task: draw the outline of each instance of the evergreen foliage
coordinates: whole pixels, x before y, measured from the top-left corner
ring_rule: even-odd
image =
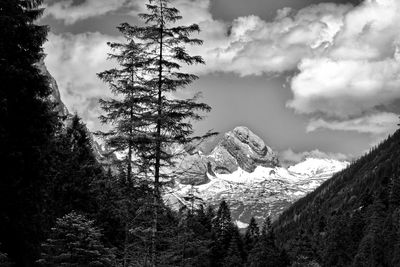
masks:
[[[43,57],[42,45],[46,39],[48,28],[35,23],[42,13],[41,0],[1,0],[0,5],[0,81],[1,85],[0,96],[0,159],[2,170],[0,181],[0,240],[9,256],[19,266],[31,266],[38,254],[39,242],[43,238],[47,223],[45,201],[47,193],[45,189],[48,176],[48,150],[57,126],[57,117],[53,111],[53,106],[48,99],[51,92],[46,77],[42,75],[36,65]]]
[[[255,245],[258,241],[260,233],[259,228],[256,221],[254,217],[252,217],[250,221],[249,225],[246,230],[246,232],[244,238],[244,245],[247,251],[251,251],[254,247]]]
[[[284,212],[275,224],[277,239],[280,246],[289,248],[291,258],[294,263],[304,250],[304,240],[307,240],[307,264],[319,264],[323,266],[397,266],[399,262],[398,231],[399,214],[398,183],[399,166],[397,162],[400,157],[400,132],[398,131],[367,154],[351,164],[348,168],[337,174],[314,191],[294,204],[291,208]],[[294,237],[302,235],[301,242]]]
[[[116,151],[123,151],[128,150],[125,161],[126,165],[127,181],[130,182],[132,169],[132,155],[134,151],[138,161],[135,165],[135,175],[137,176],[143,172],[145,177],[154,176],[153,210],[152,259],[152,266],[157,265],[157,250],[158,214],[162,208],[160,192],[162,180],[170,178],[168,174],[160,172],[164,166],[173,167],[176,153],[169,149],[172,144],[186,144],[199,137],[192,137],[193,131],[191,122],[203,118],[197,112],[207,112],[211,109],[207,104],[197,102],[198,96],[188,99],[177,99],[172,95],[178,90],[183,89],[197,79],[196,75],[181,71],[181,64],[191,65],[205,63],[200,56],[192,56],[187,53],[186,46],[191,45],[202,45],[202,40],[189,37],[192,33],[200,31],[198,25],[182,26],[175,26],[176,22],[182,18],[178,10],[170,4],[170,0],[150,0],[146,5],[148,12],[140,15],[146,26],[132,26],[126,23],[121,24],[118,28],[128,42],[109,44],[117,53],[109,55],[112,59],[116,59],[120,65],[120,69],[113,69],[99,74],[100,78],[109,84],[113,92],[121,96],[122,100],[102,100],[101,104],[107,115],[100,118],[106,123],[112,122],[115,127],[112,131],[102,134]]]
[[[60,217],[72,211],[76,211],[95,214],[96,204],[94,188],[94,183],[104,175],[104,171],[97,161],[93,152],[92,143],[86,127],[81,121],[78,115],[74,115],[71,119],[66,122],[67,126],[59,132],[55,140],[53,147],[51,168],[51,174],[52,178],[49,185],[51,193],[51,201],[49,205],[53,205],[53,209],[55,213],[54,217]]]
[[[52,230],[50,237],[42,245],[43,249],[42,256],[37,262],[42,266],[111,266],[115,266],[113,252],[109,249],[105,248],[101,241],[102,235],[100,231],[94,226],[94,221],[90,220],[79,214],[72,212],[57,220],[56,225]]]
[[[286,253],[282,250],[277,247],[274,232],[272,226],[270,217],[267,217],[264,223],[262,228],[261,235],[258,240],[254,247],[249,252],[248,261],[247,259],[248,266],[254,267],[269,266],[275,266],[279,267],[288,266],[289,262],[287,260]]]

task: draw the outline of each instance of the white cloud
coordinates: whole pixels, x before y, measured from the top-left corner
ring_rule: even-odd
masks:
[[[217,71],[226,72],[233,72],[242,76],[278,73],[289,71],[293,71],[304,57],[311,56],[316,53],[328,43],[333,41],[334,37],[340,29],[343,23],[343,15],[351,9],[351,5],[338,5],[330,3],[325,3],[304,8],[296,14],[288,8],[280,10],[273,22],[267,22],[258,17],[253,15],[238,18],[230,25],[216,21],[200,23],[203,29],[201,36],[205,41],[205,45],[201,49],[208,65],[197,70],[201,73],[208,73]]]
[[[194,23],[199,23],[207,21],[212,21],[213,19],[211,14],[209,10],[210,6],[210,0],[175,0],[170,3],[179,10],[182,18],[179,22],[181,24],[188,25]],[[135,8],[129,13],[133,16],[138,16],[139,13],[147,13],[146,5],[148,2],[148,0],[135,0]]]
[[[189,48],[192,53],[201,55],[205,58],[207,65],[190,67],[191,71],[201,74],[217,72],[232,72],[242,76],[268,74],[295,73],[289,81],[293,96],[287,105],[297,113],[306,114],[312,118],[307,128],[308,132],[323,129],[351,131],[374,134],[380,134],[384,131],[391,131],[395,115],[389,107],[392,102],[400,98],[400,34],[398,27],[400,23],[400,0],[367,0],[357,7],[327,3],[310,6],[295,12],[288,7],[278,11],[275,19],[268,22],[256,16],[239,17],[230,24],[213,19],[209,9],[211,0],[178,0],[174,2],[184,17],[183,24],[198,23],[202,30],[199,37],[205,41],[204,46]],[[78,110],[84,110],[79,103],[107,94],[108,91],[95,76],[95,73],[105,69],[110,63],[105,62],[106,42],[113,39],[109,36],[91,33],[86,35],[52,35],[46,49],[49,54],[47,61],[50,69],[62,87],[70,91],[63,96],[69,107],[73,106]],[[79,20],[112,12],[128,4],[134,17],[143,10],[145,0],[139,0],[133,3],[122,0],[87,0],[79,5],[72,5],[72,0],[63,0],[48,7],[47,13],[70,24]]]
[[[80,4],[74,4],[74,0],[62,0],[46,6],[45,16],[51,16],[59,20],[63,20],[67,25],[72,24],[80,20],[83,20],[88,18],[106,14],[117,10],[121,8],[127,4],[127,0],[86,0]]]
[[[303,161],[308,158],[327,159],[333,159],[341,161],[347,161],[351,160],[352,156],[351,155],[347,155],[340,153],[329,153],[321,151],[317,149],[310,151],[299,152],[295,152],[291,149],[287,149],[287,150],[282,151],[278,154],[283,164],[286,166],[292,165],[300,162]]]
[[[84,117],[87,122],[90,129],[98,129],[99,126],[97,118],[100,113],[98,99],[110,96],[110,91],[104,83],[97,78],[96,74],[109,68],[113,67],[113,63],[106,60],[109,49],[106,43],[109,41],[115,41],[115,37],[108,36],[98,33],[88,33],[79,35],[65,34],[61,35],[49,34],[49,41],[45,45],[45,51],[47,55],[45,62],[50,72],[56,79],[59,87],[62,99],[71,112],[77,112]]]
[[[349,5],[321,4],[304,8],[296,13],[287,8],[280,10],[273,22],[266,22],[255,16],[238,18],[232,24],[228,35],[221,39],[205,36],[206,44],[204,51],[208,65],[199,71],[210,72],[217,71],[237,73],[242,76],[275,73],[296,72],[290,80],[290,86],[294,96],[287,105],[298,113],[307,114],[313,118],[308,127],[308,131],[324,129],[361,132],[376,135],[387,134],[395,129],[397,116],[389,107],[393,101],[400,99],[400,33],[397,28],[400,23],[400,2],[396,0],[367,0],[357,8]],[[212,28],[221,36],[227,31],[226,25]]]
[[[303,58],[298,67],[299,72],[290,82],[294,97],[287,105],[300,113],[311,114],[317,112],[321,112],[326,115],[346,120],[352,117],[359,117],[357,125],[371,120],[371,116],[364,118],[363,114],[372,110],[379,106],[385,106],[400,98],[400,63],[399,48],[400,34],[398,27],[400,20],[400,2],[393,0],[382,0],[376,1],[368,0],[362,5],[353,9],[345,15],[343,28],[338,33],[333,42],[322,53],[309,57]],[[373,128],[370,132],[377,132]],[[350,120],[354,126],[354,120]],[[367,131],[364,127],[361,131]],[[377,118],[382,116],[373,116]]]

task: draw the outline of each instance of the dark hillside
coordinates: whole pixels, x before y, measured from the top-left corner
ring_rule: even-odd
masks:
[[[283,213],[275,224],[276,234],[280,243],[291,252],[291,256],[294,260],[300,258],[315,261],[324,266],[400,266],[400,170],[399,166],[400,158],[400,131],[397,131],[378,146],[327,181],[314,191],[292,205],[287,211]],[[308,247],[306,254],[304,251],[304,247]]]

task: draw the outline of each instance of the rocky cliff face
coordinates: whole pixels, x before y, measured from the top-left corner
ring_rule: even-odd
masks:
[[[250,173],[254,171],[258,166],[267,167],[275,167],[280,164],[277,157],[270,147],[266,146],[264,141],[247,128],[242,126],[237,127],[233,130],[226,133],[221,139],[217,145],[210,154],[206,155],[201,152],[194,149],[189,151],[178,159],[178,168],[181,174],[178,179],[181,184],[198,185],[209,182],[209,175],[214,177],[218,174],[231,174],[240,169]]]
[[[51,94],[49,97],[50,101],[56,104],[55,109],[59,116],[65,119],[64,121],[64,125],[68,125],[71,121],[72,115],[67,108],[61,99],[61,95],[56,81],[52,75],[49,72],[44,62],[44,58],[39,62],[37,63],[37,67],[45,77],[47,77],[48,82],[51,89]],[[111,162],[114,155],[110,155],[111,160],[103,155],[110,153],[101,147],[94,139],[93,134],[87,128],[87,131],[91,140],[92,145],[94,154],[99,162],[105,165],[109,165],[109,162]]]
[[[70,114],[67,108],[61,99],[61,97],[57,83],[53,76],[50,74],[46,66],[45,67],[44,59],[42,59],[37,65],[37,66],[43,75],[47,77],[51,91],[50,100],[57,105],[56,106],[55,108],[59,115],[63,117],[66,117],[70,115]]]
[[[247,128],[242,126],[240,127],[236,127],[233,131],[227,132],[219,143],[209,156],[208,158],[212,167],[214,172],[220,174],[233,173],[240,168],[248,172],[253,172],[257,166],[270,167],[278,166],[279,162],[276,156],[270,147],[266,146],[263,140],[253,133]]]

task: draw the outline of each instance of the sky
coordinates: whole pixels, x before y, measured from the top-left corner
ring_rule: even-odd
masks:
[[[210,105],[212,110],[204,120],[194,125],[197,133],[201,134],[210,129],[223,133],[237,126],[247,126],[285,159],[296,161],[308,156],[327,157],[341,159],[353,159],[363,154],[397,128],[400,98],[400,32],[398,28],[400,20],[400,0],[390,0],[340,1],[301,0],[176,0],[172,3],[180,10],[183,17],[181,24],[197,23],[202,30],[197,37],[204,40],[203,46],[189,48],[190,53],[203,56],[207,65],[185,68],[201,78],[178,95],[186,97],[200,91],[203,96],[202,101]],[[143,12],[146,0],[45,0],[45,13],[40,23],[49,25],[51,30],[45,47],[47,67],[58,83],[62,98],[71,112],[77,112],[94,132],[102,127],[97,118],[102,112],[98,103],[98,99],[113,97],[107,87],[96,77],[96,73],[114,67],[115,63],[107,60],[107,42],[124,40],[115,28],[121,23],[141,24],[138,13]]]

